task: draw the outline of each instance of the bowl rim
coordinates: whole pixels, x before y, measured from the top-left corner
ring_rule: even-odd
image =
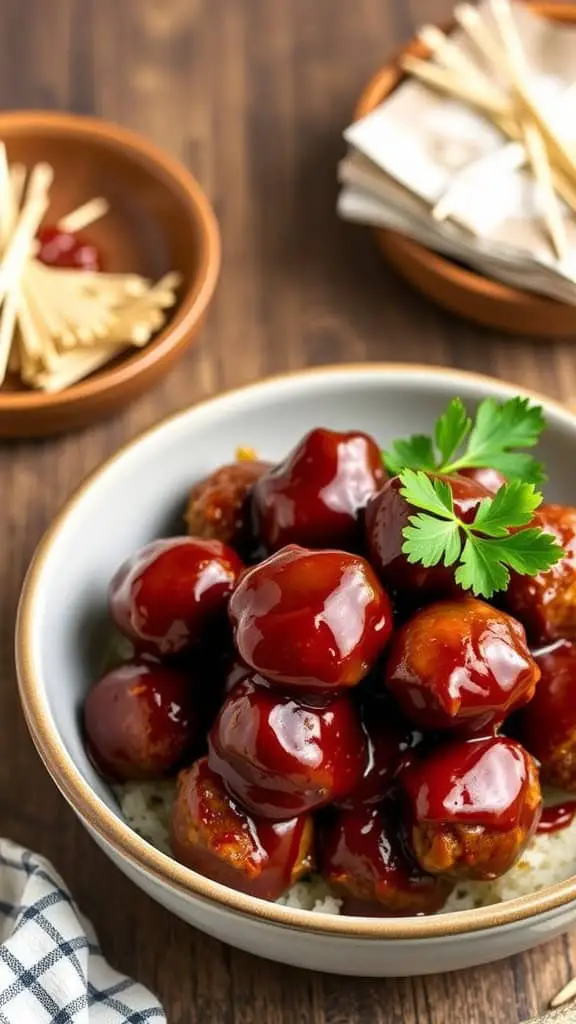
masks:
[[[149,344],[131,354],[116,366],[104,368],[60,392],[47,393],[30,390],[14,391],[0,391],[0,413],[8,413],[44,411],[48,408],[62,410],[88,399],[92,400],[111,390],[119,389],[160,362],[174,350],[184,346],[207,309],[218,279],[221,262],[221,243],[219,227],[209,199],[194,176],[182,162],[141,134],[114,122],[94,116],[42,110],[12,110],[0,112],[0,137],[15,138],[27,132],[38,134],[96,141],[103,147],[122,152],[133,162],[148,170],[154,178],[163,182],[175,196],[189,224],[194,226],[198,251],[198,269],[193,281],[181,294],[178,308],[163,328]]]
[[[433,271],[463,290],[473,293],[479,298],[522,308],[523,312],[555,312],[570,308],[566,303],[537,293],[525,292],[515,287],[483,275],[472,268],[465,266],[405,235],[388,228],[377,227],[372,229],[377,236],[393,243],[396,248],[402,251],[417,265]],[[399,60],[402,55],[415,47],[427,49],[415,35],[396,51],[388,61],[377,70],[363,88],[354,107],[353,117],[355,121],[367,116],[402,83],[410,77],[400,69]],[[576,3],[571,3],[567,5],[549,0],[530,0],[529,6],[535,13],[556,21],[564,20],[572,24],[576,21]]]
[[[124,445],[82,482],[47,529],[32,559],[22,589],[16,625],[15,648],[19,695],[25,718],[39,755],[50,775],[81,821],[121,860],[127,861],[134,870],[186,897],[214,904],[221,909],[274,925],[318,934],[380,940],[440,938],[510,925],[551,912],[576,900],[576,876],[538,891],[491,906],[426,917],[398,918],[373,918],[332,915],[278,905],[233,890],[184,866],[143,839],[101,800],[75,766],[54,725],[42,690],[41,673],[32,656],[35,612],[42,581],[43,566],[68,517],[84,496],[117,462],[148,438],[196,412],[223,405],[236,396],[246,398],[307,381],[311,377],[355,376],[386,379],[429,376],[454,382],[454,386],[475,386],[495,395],[522,395],[542,404],[562,420],[576,434],[576,415],[552,398],[484,374],[420,364],[366,362],[318,367],[271,376],[254,384],[231,389],[169,416]]]

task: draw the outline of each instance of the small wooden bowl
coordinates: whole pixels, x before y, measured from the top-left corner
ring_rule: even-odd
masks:
[[[118,125],[93,118],[59,113],[21,111],[0,113],[0,138],[6,142],[9,161],[19,161],[28,166],[47,160],[56,169],[47,223],[55,223],[60,217],[94,196],[102,195],[110,202],[110,212],[83,233],[101,250],[107,271],[134,271],[157,279],[169,270],[179,270],[183,276],[178,301],[165,328],[144,348],[130,351],[91,376],[60,393],[47,394],[24,388],[18,380],[9,379],[0,390],[0,437],[38,437],[77,428],[108,415],[141,394],[163,376],[193,340],[213,293],[220,267],[220,239],[217,223],[208,200],[192,175],[181,164],[142,137]]]
[[[387,259],[406,280],[440,306],[465,318],[506,332],[544,338],[556,337],[563,338],[576,335],[576,307],[504,285],[457,264],[401,234],[383,229],[375,229],[379,246]],[[400,57],[409,52],[422,58],[430,55],[420,40],[412,40],[394,60],[375,75],[362,93],[355,110],[355,120],[367,115],[387,98],[406,77],[399,65]],[[530,4],[536,14],[572,23],[576,22],[576,4],[544,3]]]

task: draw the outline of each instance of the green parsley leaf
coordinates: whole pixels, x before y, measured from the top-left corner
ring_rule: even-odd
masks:
[[[540,406],[530,406],[529,399],[518,396],[500,404],[494,399],[488,398],[482,401],[478,407],[475,422],[469,438],[469,452],[474,457],[479,457],[481,453],[499,449],[528,448],[536,445],[545,427],[543,411]]]
[[[497,543],[493,543],[493,551],[516,572],[527,575],[533,575],[550,570],[564,553],[562,548],[556,541],[553,535],[533,527],[528,529],[522,530],[508,536],[503,547]]]
[[[392,445],[389,451],[383,453],[384,462],[389,472],[396,476],[403,468],[425,469],[434,470],[436,465],[435,457],[431,438],[424,435],[414,435],[406,440],[399,440]]]
[[[436,422],[434,437],[436,447],[439,451],[441,464],[449,463],[470,431],[472,423],[460,398],[454,398],[449,404],[445,412]]]
[[[439,519],[423,513],[410,517],[409,524],[403,531],[404,541],[402,549],[411,564],[421,563],[425,568],[441,563],[448,566],[456,562],[460,555],[462,547],[458,522]]]
[[[543,464],[539,462],[531,455],[526,453],[501,451],[493,453],[491,457],[491,468],[498,470],[510,480],[515,479],[536,484],[541,484],[547,479]]]
[[[456,583],[466,590],[471,590],[474,595],[489,598],[497,591],[502,591],[506,589],[509,583],[510,575],[508,570],[503,563],[495,554],[491,546],[492,542],[481,538],[474,538],[470,537],[466,540],[462,553],[461,562],[456,570],[455,577]]]
[[[515,480],[500,489],[492,499],[484,499],[480,504],[477,510],[474,521],[474,529],[494,538],[508,535],[509,529],[528,525],[532,519],[535,511],[543,501],[542,494],[536,491],[532,483],[525,483]]]
[[[490,467],[498,470],[510,479],[519,479],[526,482],[539,483],[545,479],[543,466],[530,453],[514,450],[528,448],[536,445],[545,426],[543,411],[540,406],[531,406],[529,400],[520,396],[501,403],[491,398],[483,400],[478,407],[473,424],[460,398],[453,398],[435,424],[433,436],[417,435],[393,443],[389,450],[383,453],[384,464],[391,473],[397,474],[406,468],[449,474],[468,468]]]
[[[543,497],[532,484],[514,481],[502,487],[493,498],[485,498],[480,503],[472,523],[465,522],[456,515],[451,489],[446,482],[420,471],[406,469],[400,475],[400,493],[418,512],[411,516],[403,531],[403,550],[410,563],[429,567],[439,564],[456,566],[455,579],[460,586],[478,596],[489,598],[497,591],[505,590],[510,580],[510,570],[531,576],[547,571],[562,557],[563,551],[552,535],[535,526],[528,526]]]
[[[445,518],[453,518],[453,496],[449,486],[445,481],[428,476],[425,472],[406,469],[400,475],[401,486],[400,494],[417,507],[433,513],[438,516]]]

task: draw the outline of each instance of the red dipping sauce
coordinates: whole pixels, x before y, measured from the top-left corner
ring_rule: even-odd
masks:
[[[402,782],[410,798],[417,822],[450,822],[506,830],[516,827],[522,815],[525,791],[528,784],[528,756],[516,742],[505,737],[490,738],[449,743],[438,749],[429,757],[408,767],[402,775]]]
[[[93,244],[82,239],[74,233],[61,230],[56,226],[47,226],[38,229],[37,237],[40,247],[37,258],[47,266],[71,269],[80,269],[90,271],[102,271],[102,263],[99,251]]]
[[[541,818],[537,829],[537,833],[551,833],[559,831],[569,826],[576,815],[576,800],[572,800],[553,806],[545,807],[542,812]]]

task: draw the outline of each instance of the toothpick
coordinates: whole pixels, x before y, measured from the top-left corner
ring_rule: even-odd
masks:
[[[461,48],[461,47],[434,25],[426,25],[419,31],[419,37],[424,44],[446,69],[464,74],[472,80],[478,88],[487,89],[494,99],[495,104],[507,102],[501,90],[494,87],[493,83],[488,77]]]
[[[537,184],[547,230],[559,260],[563,260],[568,256],[569,246],[565,228],[555,190],[546,146],[536,123],[524,111],[520,119],[520,124],[528,157]],[[504,47],[498,50],[501,55],[514,83],[525,81],[529,74],[521,42],[517,32],[511,9],[507,0],[488,0]]]
[[[576,998],[576,977],[570,980],[550,1002],[550,1007],[555,1008],[563,1005],[575,998]]]
[[[9,169],[5,144],[0,141],[0,251],[4,253],[12,232],[13,212],[13,203]]]
[[[138,274],[105,273],[50,267],[38,261],[37,230],[47,210],[54,170],[47,164],[36,164],[27,179],[27,170],[20,163],[9,167],[4,146],[0,142],[0,385],[9,367],[32,387],[52,392],[69,387],[125,351],[132,345],[143,346],[166,321],[168,309],[174,305],[182,275],[171,272],[155,283]],[[59,229],[76,233],[109,211],[107,201],[99,197],[84,204],[58,222]]]
[[[504,54],[498,42],[493,36],[477,8],[468,3],[461,3],[456,6],[454,10],[455,19],[473,43],[479,52],[485,59],[489,67],[494,65],[501,68],[504,60]]]
[[[42,271],[47,268],[37,260],[32,260],[28,269],[27,278],[31,289],[34,293],[36,301],[50,334],[57,342],[61,341],[65,344],[74,341],[74,337],[66,323],[59,309],[53,302],[53,291],[44,283]]]
[[[500,71],[505,60],[502,48],[483,21],[477,9],[468,4],[459,4],[455,9],[455,18],[489,65]],[[479,105],[476,97],[469,96],[467,101],[493,120],[494,124],[514,143],[521,143],[513,158],[507,155],[511,169],[522,166],[528,156],[527,148],[523,145],[524,134],[520,124],[512,115],[512,107],[504,114],[488,110],[486,105]],[[444,65],[455,71],[457,61],[463,74],[465,69],[464,61],[468,62],[468,57],[451,41],[450,54],[444,45],[440,46],[442,33],[435,29],[431,36],[426,28],[423,40],[432,49],[436,46],[435,53]],[[476,172],[474,163],[464,168],[432,210],[432,216],[439,221],[444,220],[453,213],[455,200],[460,191],[462,179]],[[551,167],[550,173],[555,191],[560,195],[572,210],[576,213],[576,187],[555,167]],[[454,78],[449,86],[448,79],[443,83],[443,90],[464,99],[463,92]],[[558,240],[563,236],[557,229],[557,217],[552,213],[552,221],[556,226],[550,230]],[[498,160],[500,153],[481,158],[477,166],[489,159]],[[440,83],[436,80],[432,84],[438,88]],[[460,59],[455,55],[460,51]]]
[[[115,346],[101,346],[83,350],[74,351],[62,356],[55,371],[38,374],[34,380],[34,385],[44,391],[51,393],[61,391],[71,386],[102,367],[112,359],[126,351],[129,346],[125,344],[119,344]]]
[[[561,262],[569,256],[569,245],[565,227],[554,186],[551,169],[546,148],[541,135],[535,124],[523,118],[522,123],[525,145],[537,185],[538,191],[548,233],[554,249],[558,258]]]
[[[479,88],[473,86],[449,70],[407,54],[400,61],[401,67],[407,72],[433,88],[464,101],[491,117],[507,117],[510,112],[510,106],[504,101],[496,101]]]
[[[528,117],[532,118],[541,133],[554,161],[566,175],[571,184],[576,184],[576,157],[569,145],[561,136],[554,126],[550,125],[541,112],[539,106],[532,93],[531,86],[523,72],[522,60],[515,59],[510,68],[513,90],[518,102]],[[515,27],[509,4],[502,0],[496,3],[492,0],[494,14],[499,20],[501,30],[508,34],[508,38],[514,38],[510,31],[510,22],[514,33]],[[516,50],[516,59],[518,54]]]
[[[34,169],[30,177],[24,205],[18,219],[17,225],[4,256],[4,260],[0,268],[0,301],[6,298],[0,318],[0,385],[4,382],[13,338],[18,302],[16,288],[36,234],[37,229],[48,206],[48,190],[53,177],[52,169],[46,164],[39,164]],[[0,164],[2,159],[2,150],[0,146]],[[4,178],[0,168],[0,181]]]
[[[0,385],[4,382],[8,367],[11,348],[16,325],[17,307],[16,293],[11,291],[8,295],[4,303],[0,320]]]
[[[79,232],[107,214],[109,210],[109,203],[104,197],[98,197],[90,200],[62,218],[57,222],[57,226],[61,231],[73,233]]]

